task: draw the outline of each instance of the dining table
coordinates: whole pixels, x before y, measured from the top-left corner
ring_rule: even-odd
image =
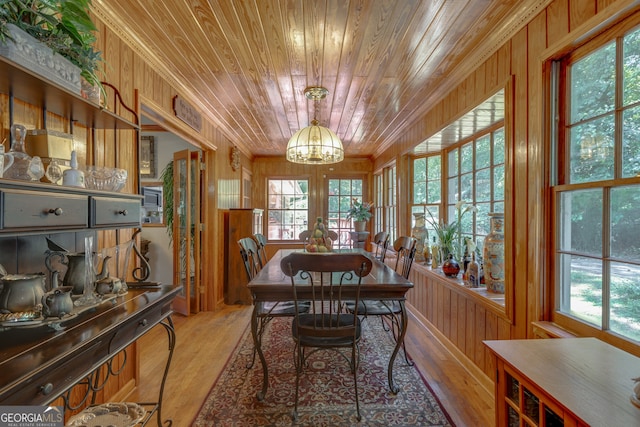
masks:
[[[265,356],[261,347],[262,336],[264,329],[261,319],[269,318],[272,312],[274,317],[280,313],[273,308],[280,304],[285,305],[292,302],[294,297],[291,278],[285,275],[281,268],[281,261],[284,257],[293,252],[301,252],[305,249],[279,249],[247,285],[252,295],[253,301],[253,310],[251,320],[251,330],[255,349],[263,369],[263,381],[262,388],[257,394],[258,400],[263,400],[268,389],[268,369]],[[407,328],[408,320],[405,304],[406,293],[413,287],[413,283],[379,260],[371,253],[361,248],[339,249],[330,252],[313,254],[317,256],[339,256],[344,253],[351,252],[362,253],[372,261],[372,268],[369,274],[362,278],[359,297],[361,301],[396,301],[400,307],[400,327],[396,339],[396,344],[389,360],[388,367],[388,382],[391,392],[395,394],[400,390],[393,382],[393,368],[395,359],[403,343]],[[304,286],[308,283],[297,276],[294,278],[298,299],[303,299],[311,294],[311,285]],[[349,285],[341,290],[345,299],[350,296]],[[293,311],[284,311],[284,315],[293,316]],[[354,282],[353,291],[354,298],[356,287]]]

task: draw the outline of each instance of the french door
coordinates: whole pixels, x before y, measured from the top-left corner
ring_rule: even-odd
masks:
[[[327,193],[328,197],[327,208],[327,221],[329,229],[337,232],[339,237],[338,245],[333,247],[346,248],[352,247],[354,243],[349,232],[354,231],[353,226],[353,221],[347,218],[349,209],[354,198],[358,199],[359,202],[366,202],[369,200],[363,200],[365,191],[363,178],[351,178],[349,177],[341,178],[336,177],[327,179]]]
[[[174,186],[173,195],[174,202],[173,223],[173,284],[184,287],[174,300],[173,307],[176,312],[185,315],[198,312],[200,307],[201,271],[201,236],[202,232],[201,209],[201,165],[200,153],[187,150],[174,153],[173,159]]]

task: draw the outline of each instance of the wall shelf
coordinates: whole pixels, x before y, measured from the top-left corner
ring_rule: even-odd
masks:
[[[0,68],[4,71],[0,76],[0,93],[8,94],[20,100],[55,114],[69,118],[88,127],[106,129],[139,130],[138,118],[134,117],[135,122],[129,121],[106,109],[84,98],[80,94],[76,94],[52,82],[44,81],[41,77],[3,57],[0,57]]]

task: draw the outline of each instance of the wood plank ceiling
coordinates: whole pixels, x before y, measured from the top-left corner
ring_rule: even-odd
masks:
[[[479,65],[548,2],[543,0],[140,0],[93,0],[93,9],[98,16],[157,69],[164,78],[197,101],[197,106],[230,140],[249,155],[283,154],[290,135],[309,124],[315,115],[321,124],[333,130],[342,139],[347,156],[378,156],[413,123],[423,117],[432,104]],[[307,100],[303,94],[305,87],[319,84],[330,90],[327,98],[317,103]]]

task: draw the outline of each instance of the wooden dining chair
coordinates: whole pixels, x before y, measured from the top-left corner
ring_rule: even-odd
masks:
[[[292,325],[292,336],[294,340],[294,359],[296,370],[295,406],[292,415],[293,420],[297,420],[297,414],[300,377],[311,356],[320,350],[334,350],[341,361],[343,357],[348,361],[353,377],[357,415],[357,419],[361,420],[358,395],[357,376],[359,361],[359,350],[358,345],[361,335],[361,324],[357,310],[349,313],[344,311],[343,288],[348,287],[354,293],[353,298],[357,306],[362,277],[368,275],[372,268],[372,261],[363,254],[355,253],[321,255],[299,252],[293,252],[281,260],[281,267],[284,274],[290,277],[296,306],[299,300],[308,301],[310,295],[311,307],[308,313],[299,313],[295,315]]]
[[[380,231],[373,237],[373,242],[376,246],[376,250],[374,256],[382,262],[384,263],[385,258],[389,243],[389,234],[384,231]]]
[[[337,232],[333,230],[328,230],[327,232],[327,236],[333,241],[331,242],[337,243],[339,239],[339,236]]]
[[[251,281],[262,268],[268,262],[264,248],[266,244],[266,239],[264,235],[260,234],[256,234],[253,238],[249,237],[243,238],[238,241],[241,250],[241,254],[247,274],[248,281]],[[254,302],[256,314],[258,319],[257,332],[258,339],[260,340],[266,327],[271,320],[276,317],[293,317],[296,311],[296,307],[292,301],[282,301],[278,302]],[[297,307],[298,310],[305,312],[309,310],[310,302],[300,302]],[[255,358],[258,350],[254,347],[253,353],[251,361],[246,365],[247,369],[252,368],[255,363]]]
[[[268,261],[266,250],[267,239],[264,235],[260,233],[256,233],[253,237],[257,244],[258,248],[258,255],[260,259],[261,265],[262,266],[266,265]]]
[[[263,265],[260,258],[256,241],[250,237],[246,237],[238,240],[238,244],[240,247],[240,251],[247,276],[248,281],[251,281],[255,275],[259,272]]]
[[[388,319],[391,326],[391,330],[393,338],[396,343],[403,328],[402,309],[400,301],[394,300],[388,300],[368,301],[359,301],[358,311],[363,318],[370,316],[379,316],[383,323],[385,330],[389,330],[383,320]],[[395,271],[406,279],[408,279],[415,255],[417,241],[414,237],[402,236],[394,241],[393,247],[396,253]],[[404,356],[405,360],[408,365],[413,365],[413,362],[409,360],[406,350],[404,342],[402,342]],[[349,302],[346,307],[350,312],[355,310],[355,302]]]
[[[304,230],[306,231],[302,231],[299,235],[299,240],[303,242],[303,243],[307,243],[312,234],[312,230]]]

